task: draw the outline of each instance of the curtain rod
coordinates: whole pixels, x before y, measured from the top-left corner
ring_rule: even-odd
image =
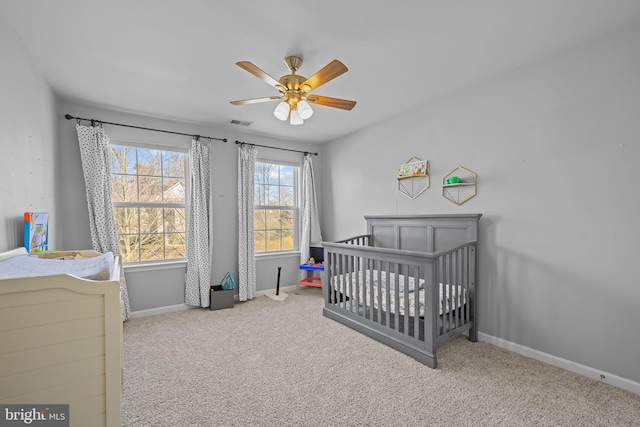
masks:
[[[318,156],[318,152],[312,152],[296,150],[292,149],[282,148],[270,146],[256,144],[250,143],[244,143],[246,142],[236,140],[235,143],[236,145],[241,144],[246,144],[261,147],[274,149],[288,151],[302,153],[306,155],[307,154],[312,154]]]
[[[83,121],[89,121],[93,124],[96,122],[103,124],[107,124],[132,128],[166,133],[187,136],[191,136],[197,139],[204,138],[211,140],[216,140],[221,141],[226,143],[228,138],[218,138],[198,135],[196,134],[190,134],[178,132],[164,130],[130,125],[117,123],[109,122],[93,119],[89,119],[78,117],[74,117],[66,113],[65,117],[67,120],[76,119],[78,122]]]

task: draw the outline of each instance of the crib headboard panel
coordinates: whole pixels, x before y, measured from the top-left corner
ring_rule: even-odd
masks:
[[[379,247],[422,252],[437,252],[449,250],[468,242],[477,241],[478,224],[481,214],[446,214],[442,215],[388,215],[366,216],[368,233],[372,236],[372,246]]]

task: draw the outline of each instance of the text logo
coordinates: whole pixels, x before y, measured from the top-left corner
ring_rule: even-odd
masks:
[[[30,426],[43,427],[69,427],[69,404],[0,404],[0,427]]]

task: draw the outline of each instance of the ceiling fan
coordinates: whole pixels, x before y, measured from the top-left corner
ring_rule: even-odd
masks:
[[[283,121],[289,120],[291,125],[300,125],[314,113],[309,103],[347,110],[351,110],[357,103],[353,101],[311,94],[315,89],[348,71],[347,66],[335,59],[309,78],[296,74],[302,65],[302,59],[297,56],[287,56],[284,60],[285,65],[289,68],[290,74],[282,76],[278,81],[250,62],[246,61],[237,62],[236,65],[254,75],[279,91],[281,95],[246,100],[230,101],[235,105],[244,105],[279,100],[280,102],[274,112],[275,117]]]

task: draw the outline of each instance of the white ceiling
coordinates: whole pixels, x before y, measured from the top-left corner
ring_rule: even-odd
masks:
[[[438,97],[562,51],[640,19],[640,0],[333,0],[98,0],[0,0],[0,14],[13,26],[41,72],[56,93],[63,98],[117,110],[288,139],[313,143],[329,141],[426,103]],[[354,110],[346,111],[322,106],[314,107],[315,114],[301,126],[292,126],[273,117],[275,102],[234,107],[228,101],[277,95],[276,90],[234,64],[246,59],[277,79],[288,72],[283,57],[294,54],[302,56],[304,63],[298,74],[309,77],[333,59],[340,59],[350,71],[321,87],[315,94],[358,101]],[[254,122],[248,129],[229,124],[232,119]]]

